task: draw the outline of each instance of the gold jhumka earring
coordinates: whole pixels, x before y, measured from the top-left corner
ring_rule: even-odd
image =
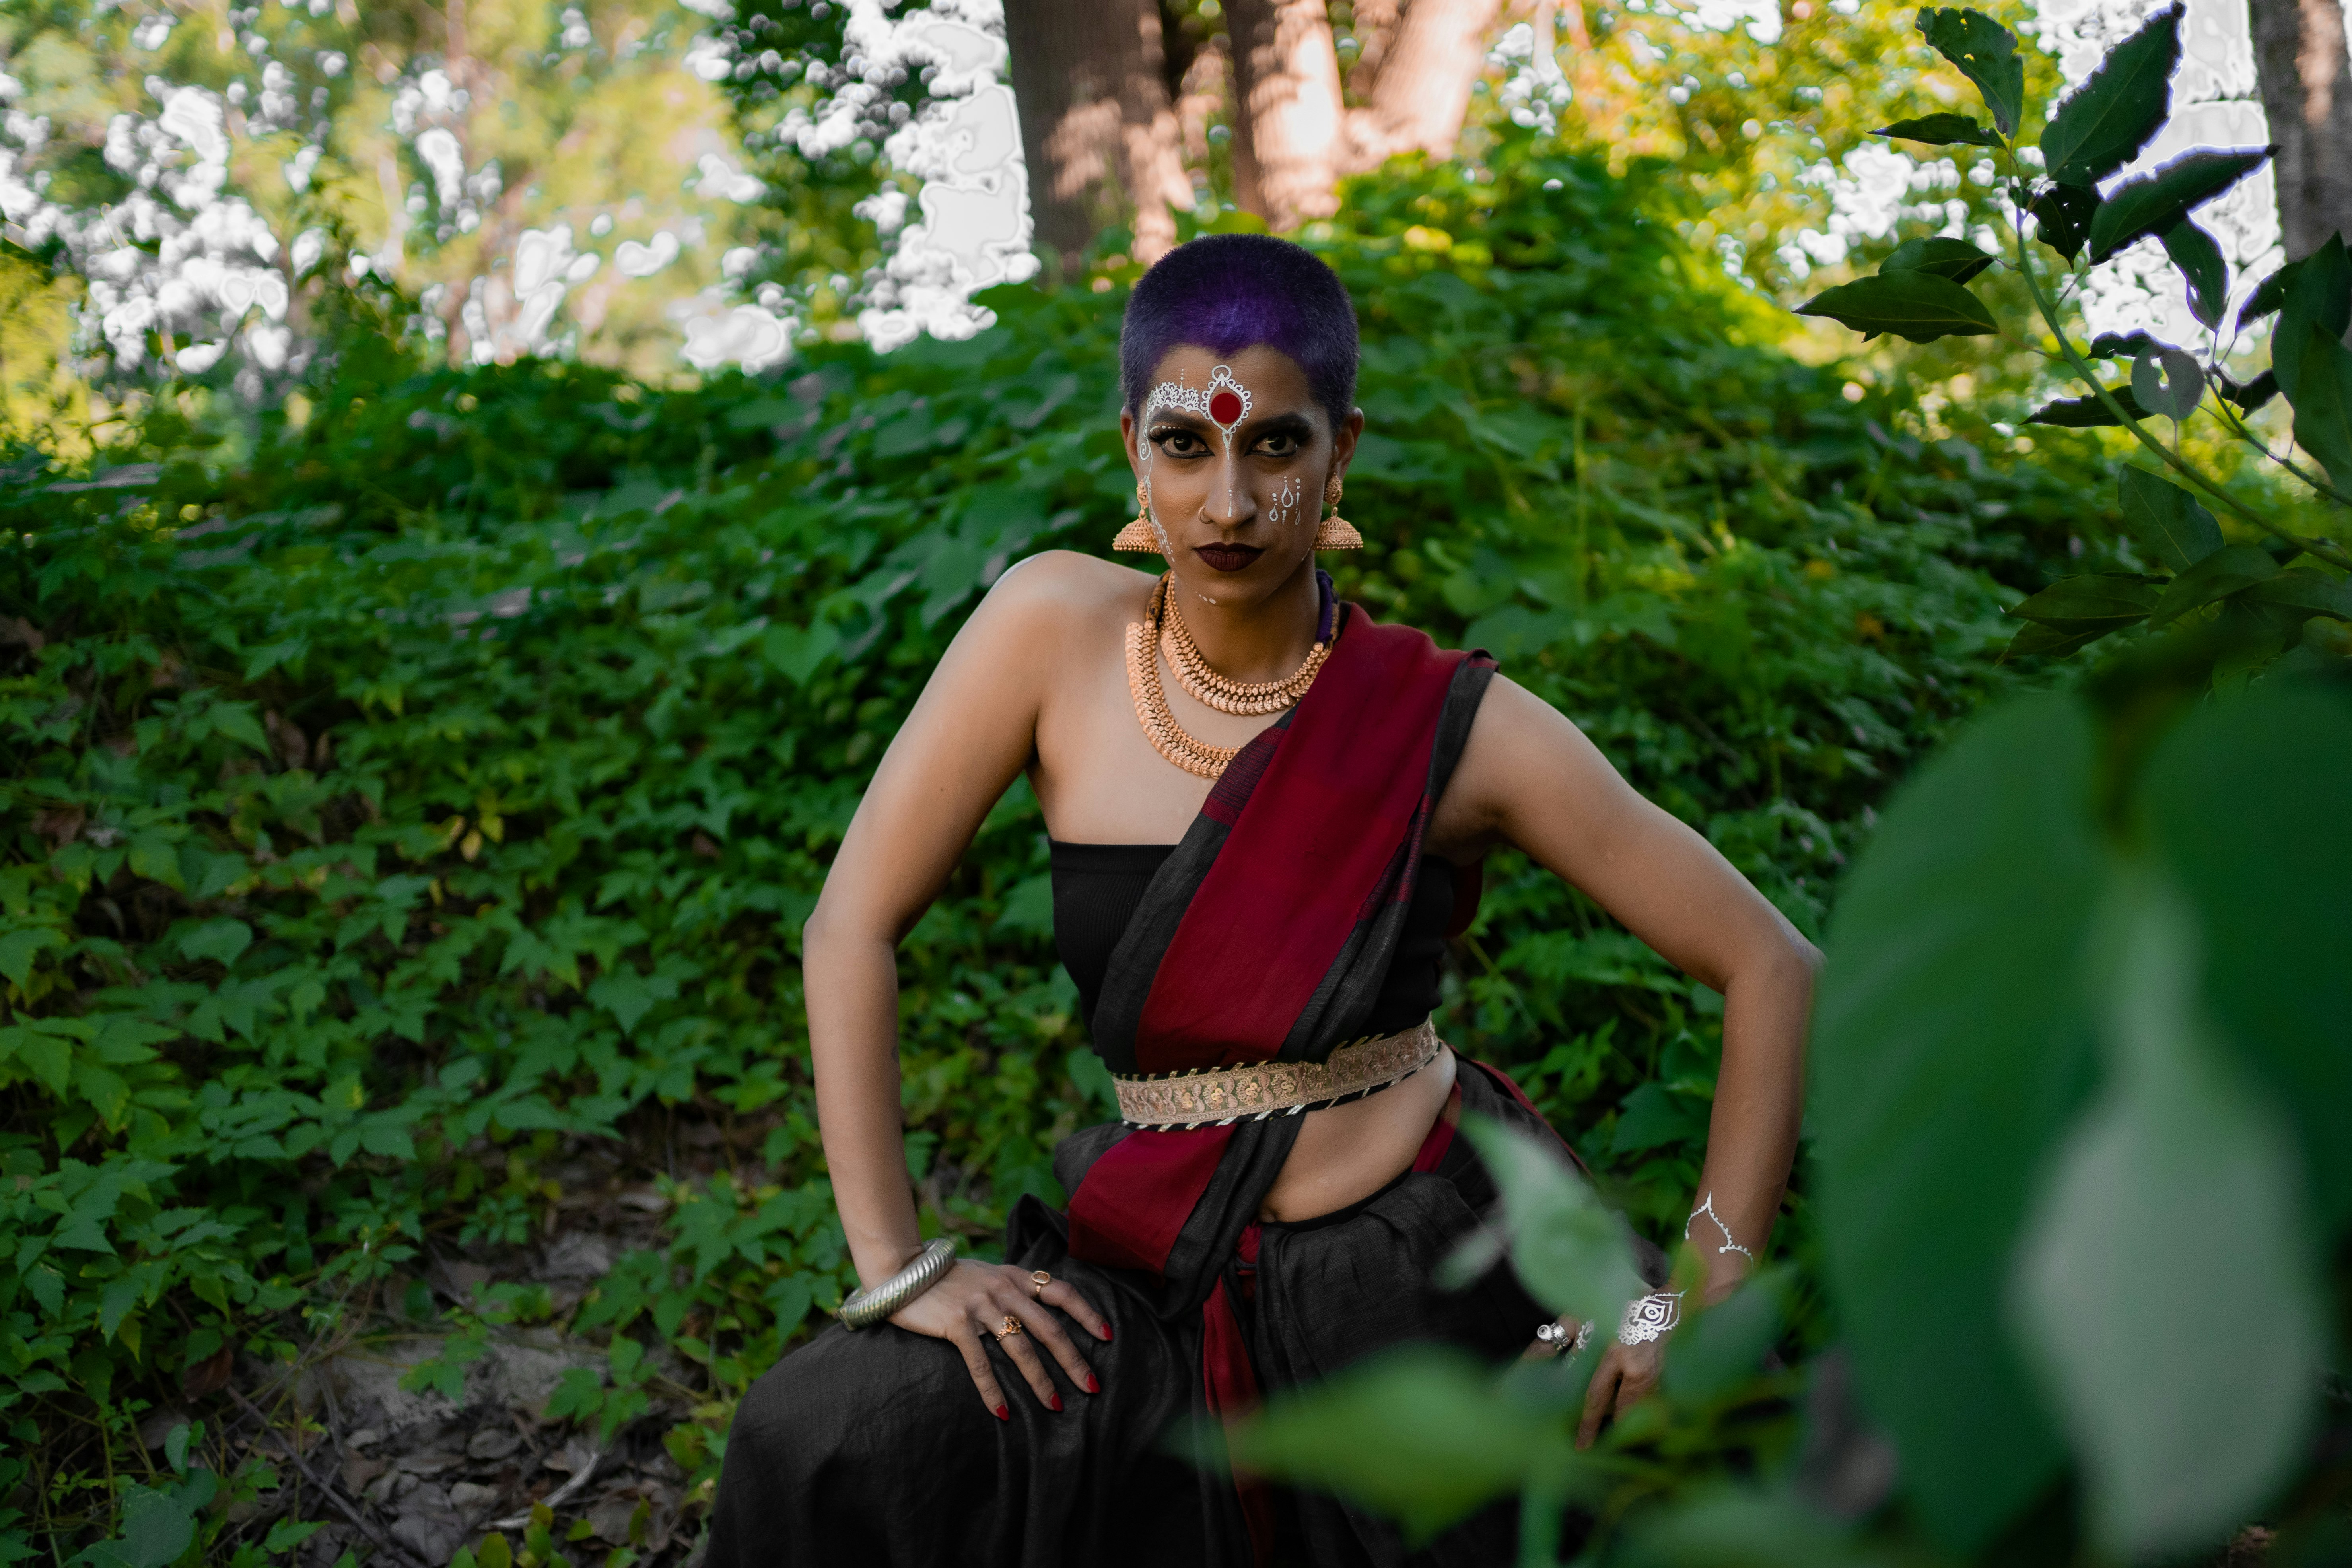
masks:
[[[1161,548],[1158,531],[1150,521],[1146,486],[1139,481],[1137,488],[1139,515],[1123,528],[1113,539],[1112,547],[1115,552],[1160,553]]]
[[[1317,551],[1360,549],[1365,542],[1360,532],[1337,511],[1343,490],[1342,479],[1335,473],[1328,481],[1324,498],[1325,505],[1331,509],[1330,514],[1321,521],[1314,542]]]

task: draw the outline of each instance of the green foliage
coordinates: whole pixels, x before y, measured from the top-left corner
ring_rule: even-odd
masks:
[[[358,341],[308,391],[308,417],[265,416],[255,447],[219,447],[167,399],[87,469],[18,450],[0,490],[0,707],[8,740],[1,910],[0,1394],[41,1511],[0,1528],[78,1548],[121,1516],[139,1423],[193,1368],[229,1363],[246,1387],[393,1313],[431,1323],[425,1252],[509,1259],[561,1210],[589,1156],[635,1173],[663,1234],[619,1260],[562,1327],[606,1341],[605,1373],[566,1380],[550,1414],[610,1432],[658,1413],[689,1476],[713,1476],[733,1401],[850,1281],[813,1123],[796,935],[866,775],[965,612],[1011,559],[1058,543],[1101,549],[1131,493],[1113,422],[1118,292],[995,291],[997,329],[891,356],[830,345],[781,378],[660,391],[580,364],[418,370]],[[1893,436],[1885,405],[1843,402],[1838,375],[1727,341],[1739,310],[1661,221],[1654,170],[1625,181],[1519,140],[1488,165],[1359,184],[1323,244],[1362,310],[1368,431],[1349,489],[1372,546],[1340,567],[1343,589],[1376,611],[1497,652],[1510,674],[1572,714],[1642,789],[1697,826],[1809,931],[1887,783],[2013,675],[1998,668],[2001,604],[2042,583],[2089,511],[2094,476],[2005,471],[1969,442]],[[1103,1114],[1103,1088],[1046,938],[1042,823],[1017,785],[903,950],[905,1104],[927,1226],[988,1247],[1015,1196],[1053,1188],[1052,1142]],[[1641,1226],[1679,1226],[1712,1096],[1721,1007],[1551,878],[1501,859],[1447,990],[1447,1036],[1518,1075]],[[227,1462],[190,1552],[243,1552],[285,1503],[274,1471]],[[486,1337],[550,1309],[494,1289],[437,1321],[444,1346],[413,1380],[446,1386]],[[672,1165],[679,1124],[710,1127],[718,1153]],[[1632,1485],[1654,1490],[1681,1462],[1659,1458]]]
[[[2073,428],[2120,426],[2178,479],[2143,472],[2126,480],[2126,510],[2137,521],[2154,510],[2176,517],[2210,500],[2269,538],[2263,546],[2212,546],[2185,557],[2179,540],[2139,523],[2138,537],[2173,577],[2110,574],[2068,579],[2012,609],[2031,623],[2011,644],[2011,655],[2069,655],[2121,628],[2183,626],[2217,679],[2258,668],[2303,642],[2323,658],[2343,652],[2342,637],[2307,633],[2315,618],[2339,619],[2352,554],[2336,535],[2352,511],[2352,353],[2340,342],[2352,317],[2352,268],[2342,237],[2259,285],[2239,314],[2239,328],[2275,310],[2272,372],[2242,384],[2222,367],[2234,345],[2220,331],[2231,285],[2219,245],[2188,216],[2263,166],[2269,149],[2193,150],[2100,193],[2094,183],[2119,169],[2152,140],[2168,115],[2183,9],[2176,4],[2148,17],[2051,116],[2039,146],[2049,180],[2030,177],[2011,141],[2022,105],[2013,37],[1977,11],[1922,10],[1920,30],[1975,82],[1994,115],[2015,249],[2010,266],[2023,282],[2053,341],[2044,353],[2090,388],[2089,395],[2047,403],[2028,422]],[[2062,309],[2092,268],[2147,237],[2158,237],[2186,282],[2192,313],[2210,333],[2204,358],[2139,333],[2078,347],[2066,333]],[[1892,331],[1917,342],[2002,331],[1992,310],[1954,270],[1921,271],[1930,240],[1903,244],[1875,275],[1824,291],[1797,313],[1830,317],[1871,336]],[[2180,449],[2179,431],[2202,410],[2221,431],[2314,492],[2323,524],[2316,534],[2299,531],[2275,494],[2250,495]],[[2326,477],[2277,452],[2246,421],[2276,393],[2292,403],[2291,434]],[[2055,288],[2045,288],[2028,239],[2036,237],[2067,261],[2070,272]],[[2103,384],[2090,362],[2131,352],[2128,384]],[[2301,567],[2285,591],[2268,586],[2287,563],[2306,553],[2327,572]],[[2171,418],[2177,439],[2168,447],[2142,421]],[[1913,121],[1889,131],[1938,135],[1950,128]]]

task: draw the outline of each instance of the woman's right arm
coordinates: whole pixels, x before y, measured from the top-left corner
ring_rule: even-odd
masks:
[[[905,1158],[898,1063],[896,946],[936,896],[992,806],[1029,762],[1045,691],[1075,626],[1070,597],[1089,598],[1083,559],[1044,557],[1001,580],[954,640],[882,761],[845,834],[803,937],[803,967],[821,1133],[844,1230],[861,1283],[875,1286],[914,1259],[923,1245]],[[1091,1387],[1092,1373],[1051,1313],[1038,1310],[1027,1273],[965,1260],[890,1321],[958,1344],[983,1401],[1002,1417],[1008,1408],[982,1342],[1007,1315],[1021,1318],[1028,1334],[1001,1341],[1042,1404],[1059,1408],[1059,1395],[1028,1337],[1040,1341],[1080,1389]],[[1104,1339],[1108,1326],[1071,1288],[1057,1280],[1042,1298]]]

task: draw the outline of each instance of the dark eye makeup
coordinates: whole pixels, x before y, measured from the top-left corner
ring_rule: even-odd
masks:
[[[1303,415],[1286,415],[1261,422],[1250,434],[1250,454],[1278,458],[1295,457],[1311,442],[1314,433],[1313,422]],[[1211,448],[1203,434],[1188,425],[1171,423],[1154,426],[1147,433],[1149,441],[1171,458],[1188,458],[1206,455]]]

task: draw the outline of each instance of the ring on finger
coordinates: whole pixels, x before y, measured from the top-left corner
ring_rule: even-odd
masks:
[[[1008,1314],[1002,1321],[996,1331],[997,1338],[1005,1339],[1021,1336],[1025,1331],[1023,1323],[1016,1316]]]
[[[1053,1282],[1052,1277],[1047,1271],[1037,1270],[1033,1272],[1030,1277],[1033,1282],[1033,1298],[1042,1300],[1042,1290]]]

